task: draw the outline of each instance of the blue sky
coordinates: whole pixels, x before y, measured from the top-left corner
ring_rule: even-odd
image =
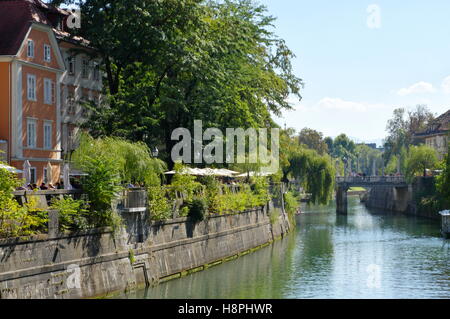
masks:
[[[277,35],[284,39],[297,56],[293,62],[295,74],[304,80],[305,87],[302,93],[303,99],[300,103],[295,101],[295,110],[284,112],[283,118],[276,120],[280,124],[300,130],[304,127],[310,127],[323,132],[325,136],[336,136],[341,133],[366,141],[379,141],[386,136],[385,126],[395,107],[413,107],[417,104],[427,104],[431,111],[438,115],[450,109],[450,0],[393,0],[375,1],[353,0],[259,0],[261,4],[266,5],[270,14],[277,18],[275,23]],[[377,16],[373,8],[369,13],[367,8],[374,3],[379,10],[379,24],[372,18]]]

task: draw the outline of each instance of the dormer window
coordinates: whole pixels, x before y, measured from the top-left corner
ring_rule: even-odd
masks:
[[[28,40],[27,45],[27,57],[32,58],[34,58],[34,41],[32,40]]]
[[[45,44],[44,47],[44,61],[47,62],[51,62],[51,48],[50,46]]]

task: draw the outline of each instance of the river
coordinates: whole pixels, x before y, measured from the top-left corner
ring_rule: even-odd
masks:
[[[304,213],[297,217],[297,228],[290,235],[268,247],[237,259],[182,278],[163,283],[155,287],[131,293],[121,298],[173,299],[240,298],[266,298],[270,299],[287,298],[450,298],[450,242],[441,238],[439,221],[407,216],[374,210],[369,210],[359,203],[359,197],[349,197],[349,205],[348,216],[336,215],[334,202],[327,206],[304,207]]]

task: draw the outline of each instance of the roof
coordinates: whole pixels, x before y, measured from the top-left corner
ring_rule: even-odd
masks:
[[[0,47],[0,55],[16,55],[32,23],[38,23],[50,26],[59,40],[66,40],[70,39],[70,34],[56,29],[58,19],[63,19],[70,14],[61,9],[46,4],[40,0],[0,0],[0,32],[1,36]],[[75,39],[77,44],[86,45],[85,40],[81,38]]]
[[[426,130],[415,134],[416,137],[422,137],[431,135],[435,135],[446,134],[449,130],[450,132],[450,110],[448,110],[448,111],[438,117],[429,124]]]

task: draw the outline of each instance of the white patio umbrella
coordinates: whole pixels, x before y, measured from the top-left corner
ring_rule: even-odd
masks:
[[[252,171],[248,173],[244,173],[236,176],[237,177],[246,177],[251,176],[249,177],[258,176],[262,176],[266,177],[272,175],[273,175],[273,173],[265,172],[256,172]]]
[[[17,174],[23,173],[23,171],[15,168],[16,167],[12,167],[8,165],[2,164],[0,164],[0,169],[5,169],[10,172]]]
[[[63,177],[64,189],[67,190],[71,190],[73,189],[71,184],[70,183],[70,168],[68,163],[65,163],[63,169]]]
[[[47,183],[52,183],[53,176],[52,171],[52,166],[50,162],[48,162],[47,165],[46,175]]]
[[[23,177],[25,180],[25,186],[28,186],[31,182],[31,165],[29,161],[27,159],[24,163],[23,168]]]

